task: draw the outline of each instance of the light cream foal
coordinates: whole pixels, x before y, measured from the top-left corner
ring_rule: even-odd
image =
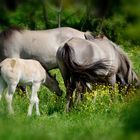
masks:
[[[14,112],[12,105],[12,101],[13,95],[15,91],[18,84],[18,83],[31,84],[32,86],[32,91],[30,99],[30,102],[28,110],[28,116],[31,116],[33,107],[35,104],[36,110],[36,115],[40,115],[39,106],[39,101],[37,93],[40,87],[41,83],[44,83],[46,80],[46,71],[38,61],[29,59],[28,60],[16,58],[8,58],[6,59],[0,63],[0,99],[4,90],[4,89],[8,88],[7,92],[6,93],[6,100],[8,104],[8,110],[10,114],[13,114]]]

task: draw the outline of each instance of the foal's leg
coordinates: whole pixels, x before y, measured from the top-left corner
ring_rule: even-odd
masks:
[[[39,106],[39,101],[37,93],[40,87],[40,84],[42,83],[33,83],[32,88],[32,92],[30,100],[30,104],[28,110],[28,116],[31,116],[32,112],[32,109],[35,103],[36,111],[36,115],[40,116],[38,115],[40,115]]]
[[[8,89],[5,97],[8,104],[8,110],[10,114],[13,114],[14,112],[12,105],[12,101],[13,95],[16,89],[17,84],[9,84],[8,87]]]
[[[3,93],[5,88],[6,88],[6,84],[2,77],[0,75],[0,99],[1,101],[2,93]]]

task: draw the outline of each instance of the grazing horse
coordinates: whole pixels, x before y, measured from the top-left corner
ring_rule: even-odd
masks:
[[[116,72],[116,78],[117,82],[121,83],[120,84],[119,87],[120,85],[119,89],[122,86],[127,86],[128,88],[132,85],[136,85],[134,86],[138,87],[140,86],[140,82],[136,74],[132,69],[131,63],[128,57],[127,56],[119,46],[107,38],[106,36],[102,35],[97,36],[93,36],[92,33],[89,32],[85,33],[85,37],[86,39],[96,43],[98,44],[99,42],[102,43],[105,41],[105,42],[109,41],[107,42],[112,45],[119,54],[121,56],[120,58],[122,63],[125,63],[129,69],[127,74],[126,69],[124,66],[126,66],[122,64],[119,71],[118,72],[117,74]],[[126,92],[128,90],[127,88]],[[102,45],[104,44],[99,44]]]
[[[122,85],[139,84],[139,81],[135,73],[132,69],[132,67],[130,61],[124,52],[117,46],[112,42],[105,38],[95,38],[94,40],[90,41],[79,38],[72,38],[59,48],[56,55],[58,63],[67,91],[66,95],[67,97],[67,102],[66,111],[69,111],[72,103],[72,98],[73,92],[76,87],[76,83],[80,83],[81,87],[85,86],[86,82],[94,83],[96,82],[109,84],[113,87],[115,86],[116,80],[117,78],[121,83]]]
[[[52,29],[46,30],[38,30],[34,31],[28,30],[24,30],[16,28],[10,28],[0,33],[0,62],[6,58],[14,58],[33,59],[38,60],[43,66],[47,72],[52,69],[57,68],[56,58],[56,54],[57,50],[60,46],[60,45],[64,43],[68,40],[73,37],[77,37],[85,39],[84,32],[79,31],[75,29],[67,27],[63,27],[61,28]],[[48,87],[51,91],[53,90],[51,86],[47,85]],[[60,93],[58,93],[55,91],[57,95],[60,95]]]
[[[30,103],[28,111],[28,113],[29,117],[32,113],[32,109],[35,103],[36,110],[36,114],[39,115],[40,115],[39,108],[39,101],[37,93],[40,87],[41,83],[46,83],[50,85],[50,86],[60,93],[60,89],[58,87],[58,83],[50,78],[48,74],[47,74],[45,70],[39,62],[35,60],[28,59],[28,60],[17,58],[7,58],[0,63],[0,99],[2,94],[5,88],[8,88],[6,95],[6,100],[8,104],[8,107],[9,113],[13,113],[12,102],[12,98],[18,84],[18,83],[25,84],[31,84],[32,88],[31,98],[30,99]]]

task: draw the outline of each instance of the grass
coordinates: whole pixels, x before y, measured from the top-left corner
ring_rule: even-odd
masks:
[[[0,139],[6,140],[10,139],[17,139],[21,140],[30,139],[38,139],[61,140],[65,140],[65,139],[69,140],[73,139],[74,140],[81,139],[79,140],[98,139],[103,140],[107,139],[110,140],[127,139],[129,134],[130,138],[136,137],[140,138],[140,134],[138,133],[140,130],[139,117],[140,119],[140,112],[139,107],[140,103],[138,97],[137,95],[137,99],[134,99],[128,102],[115,102],[108,107],[104,105],[101,107],[96,107],[99,109],[94,111],[85,109],[78,110],[74,109],[71,113],[67,114],[58,112],[55,112],[50,115],[44,114],[37,118],[34,114],[32,117],[26,117],[26,114],[23,110],[19,115],[19,111],[16,110],[15,116],[10,116],[4,112],[0,114]]]
[[[122,140],[126,139],[131,140],[139,140],[140,138],[140,91],[134,91],[127,96],[122,96],[115,94],[113,102],[110,101],[110,96],[107,91],[100,88],[96,91],[90,94],[86,94],[83,102],[79,104],[79,106],[73,109],[70,113],[66,114],[64,111],[65,103],[65,94],[61,98],[52,93],[46,88],[42,86],[39,92],[41,117],[36,117],[34,110],[32,117],[26,117],[29,102],[26,96],[21,96],[15,93],[13,104],[15,112],[13,116],[8,115],[5,101],[3,96],[0,102],[0,140],[29,140],[33,139],[36,140],[40,139],[57,140],[88,140],[92,140],[96,139],[101,140]],[[140,74],[139,63],[139,56],[140,48],[136,47],[133,49],[125,49],[133,62],[135,70]],[[60,87],[65,91],[65,90],[62,78],[58,70],[53,70],[52,73],[57,73],[57,77],[60,83]],[[97,93],[97,97],[95,103],[94,100],[95,93]]]

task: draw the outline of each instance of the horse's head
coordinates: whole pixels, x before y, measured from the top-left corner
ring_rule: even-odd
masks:
[[[137,87],[140,88],[140,81],[137,75],[133,70],[132,73],[132,84]]]
[[[49,89],[50,91],[58,95],[59,96],[63,95],[62,94],[62,90],[60,89],[58,81],[56,79],[56,75],[53,77],[47,73],[47,76],[45,84]]]

